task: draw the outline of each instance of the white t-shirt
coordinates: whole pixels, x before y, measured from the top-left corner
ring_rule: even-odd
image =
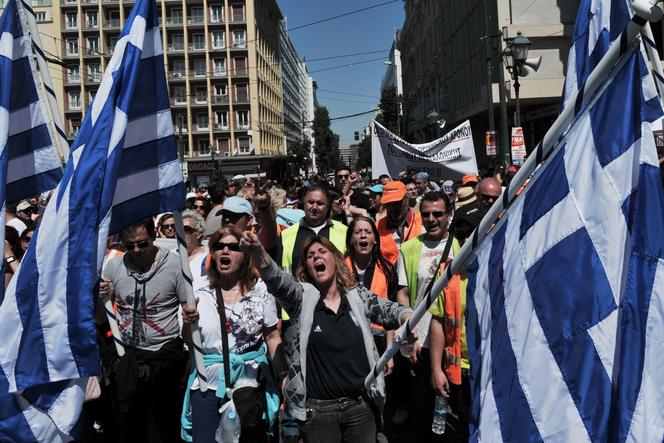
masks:
[[[419,304],[425,295],[425,291],[430,281],[437,273],[436,267],[445,248],[448,239],[440,241],[429,241],[425,240],[423,245],[418,269],[416,306]],[[428,331],[432,315],[426,311],[422,318],[415,328],[418,334],[418,342],[425,348],[429,348]],[[401,252],[398,257],[397,263],[398,285],[408,287],[408,282],[404,261]],[[451,248],[447,257],[453,258],[453,252]]]
[[[274,297],[269,293],[264,282],[259,279],[255,287],[236,303],[225,305],[226,318],[230,322],[231,332],[228,336],[229,352],[239,354],[261,343],[263,339],[263,330],[275,326],[278,320],[275,301]],[[199,299],[197,308],[200,315],[198,323],[201,329],[202,349],[205,354],[218,354],[223,355],[221,328],[215,291],[207,286],[196,291],[196,295]],[[214,364],[206,367],[206,375],[210,389],[216,390],[219,374],[223,372],[223,364]],[[245,377],[256,381],[258,374],[258,365],[252,361],[246,362]],[[193,384],[191,389],[199,389],[197,377]]]
[[[205,267],[207,257],[209,251],[207,247],[202,247],[202,250],[193,256],[189,258],[189,263],[192,276],[192,280],[193,292],[195,293],[201,288],[208,286],[208,279]]]

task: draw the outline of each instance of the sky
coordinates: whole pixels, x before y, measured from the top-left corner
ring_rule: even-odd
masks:
[[[379,7],[288,32],[300,57],[307,60],[376,51],[383,51],[349,57],[307,62],[308,69],[318,86],[318,98],[320,105],[328,108],[330,117],[349,115],[371,110],[378,105],[382,79],[387,67],[384,63],[388,57],[395,33],[402,26],[405,14],[403,1],[399,0]],[[386,2],[390,0],[277,0],[290,29],[309,23]],[[339,135],[341,145],[354,144],[353,133],[360,130],[371,120],[371,113],[360,116],[332,122],[332,130]],[[324,69],[363,61],[367,62],[351,66],[317,72]]]

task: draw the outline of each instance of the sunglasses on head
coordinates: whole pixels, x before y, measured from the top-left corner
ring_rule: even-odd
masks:
[[[226,248],[233,252],[240,252],[240,248],[239,243],[235,242],[229,243],[218,242],[213,248],[214,251],[222,251]]]
[[[128,250],[132,250],[136,248],[137,247],[140,249],[144,249],[148,247],[149,245],[149,241],[147,240],[141,240],[143,241],[135,242],[126,242],[124,243],[124,247]]]
[[[190,226],[186,226],[185,224],[184,229],[185,233],[189,235],[192,234],[194,234],[196,232],[195,228],[194,228]]]
[[[449,213],[451,211],[421,211],[421,215],[423,219],[428,219],[432,214],[434,218],[439,218]]]

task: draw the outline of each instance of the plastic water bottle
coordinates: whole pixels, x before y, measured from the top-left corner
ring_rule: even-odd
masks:
[[[220,423],[217,429],[216,438],[215,438],[218,443],[235,443],[239,442],[240,432],[240,422],[233,402],[232,400],[225,403],[220,409],[221,416]]]
[[[448,402],[446,398],[442,396],[436,396],[435,400],[435,404],[433,414],[432,433],[438,435],[444,434],[445,430],[446,421],[446,417],[448,410]]]

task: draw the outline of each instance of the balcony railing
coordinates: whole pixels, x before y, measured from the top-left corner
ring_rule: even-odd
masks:
[[[168,51],[171,52],[183,52],[184,50],[184,44],[178,44],[174,45],[169,45],[168,47]]]
[[[99,23],[97,22],[86,22],[84,28],[85,29],[99,29]]]
[[[220,123],[215,123],[214,129],[220,131],[226,131],[230,130],[229,126],[226,122],[226,124]]]
[[[77,50],[75,51],[68,51],[65,53],[65,57],[78,57],[79,55],[79,51]]]
[[[187,23],[190,25],[203,24],[204,22],[204,21],[203,17],[189,17]]]
[[[238,123],[237,125],[237,129],[240,130],[248,130],[250,129],[250,125],[247,123]]]
[[[106,20],[104,24],[105,28],[119,28],[120,26],[120,19],[108,19],[110,20]]]
[[[183,71],[173,71],[169,72],[169,77],[172,79],[184,79],[185,75],[185,72]]]
[[[222,77],[226,76],[227,72],[225,69],[221,69],[223,70],[213,70],[212,75],[214,77]]]
[[[68,75],[66,78],[66,82],[69,84],[78,84],[80,81],[80,76],[78,75]]]
[[[206,96],[204,97],[196,97],[194,101],[194,104],[197,105],[207,105],[208,101]]]
[[[103,75],[99,72],[92,72],[94,73],[89,73],[87,76],[87,80],[88,82],[97,83],[101,82],[102,76]]]
[[[172,106],[185,106],[187,105],[187,101],[186,98],[179,97],[175,97],[170,100]]]
[[[210,23],[215,24],[219,24],[224,23],[224,21],[223,16],[218,16],[216,17],[211,15],[210,18]]]
[[[98,4],[98,0],[82,0],[82,3],[87,4]]]
[[[81,106],[79,102],[78,104],[73,103],[69,103],[67,109],[67,111],[79,111],[81,110]]]
[[[218,105],[224,105],[228,104],[229,100],[227,95],[223,95],[225,96],[212,96],[212,103]]]
[[[244,23],[246,20],[245,16],[243,15],[232,14],[231,16],[230,23]]]
[[[204,51],[205,49],[205,45],[203,44],[192,44],[188,46],[189,51]]]
[[[118,0],[102,0],[102,3],[107,4],[116,4],[120,1]]]
[[[43,6],[41,7],[48,6],[52,6],[52,0],[34,0],[32,4],[34,6]]]
[[[239,41],[234,41],[231,47],[231,49],[246,49],[247,45],[246,44],[246,40],[243,40]]]
[[[248,76],[248,69],[246,68],[235,68],[232,75],[235,77],[243,77]]]
[[[64,26],[64,29],[67,30],[78,30],[78,23],[76,22],[77,23],[66,22]]]
[[[166,25],[169,26],[178,26],[183,24],[183,18],[180,16],[176,16],[178,17],[167,17],[166,21]]]
[[[98,56],[103,55],[103,54],[99,52],[99,48],[86,48],[85,51],[84,55],[87,56]]]

